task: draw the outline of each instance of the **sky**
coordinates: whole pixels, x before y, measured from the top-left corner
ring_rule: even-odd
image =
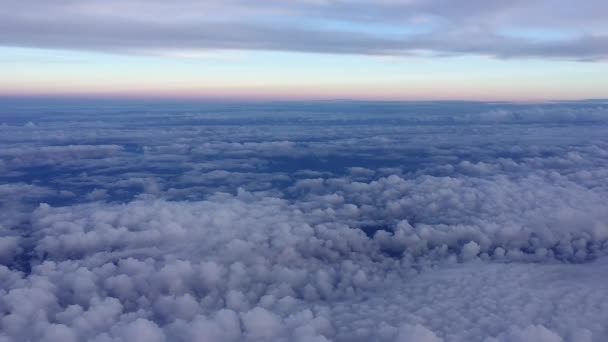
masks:
[[[608,3],[602,0],[588,0],[582,3],[563,0],[463,1],[427,0],[299,0],[289,1],[267,0],[148,1],[90,0],[82,1],[0,0],[0,97],[29,97],[33,96],[139,98],[283,100],[287,99],[454,100],[499,100],[524,101],[601,98],[608,97],[608,63]]]

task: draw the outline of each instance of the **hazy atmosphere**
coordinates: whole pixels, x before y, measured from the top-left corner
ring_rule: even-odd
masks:
[[[0,342],[199,342],[605,342],[608,338],[608,5],[603,1],[480,1],[398,0],[194,1],[0,0]]]
[[[86,96],[191,99],[264,99],[489,100],[523,101],[604,98],[608,87],[608,70],[608,4],[602,0],[587,0],[579,4],[568,0],[464,1],[426,0],[300,0],[290,1],[258,0],[198,1],[88,0],[82,1],[0,0],[0,96]]]

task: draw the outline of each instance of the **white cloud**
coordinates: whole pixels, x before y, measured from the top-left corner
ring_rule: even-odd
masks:
[[[262,124],[236,125],[230,115],[215,114],[213,123],[192,123],[204,119],[204,114],[177,116],[175,125],[154,122],[141,128],[117,116],[100,123],[84,121],[67,131],[68,124],[42,122],[25,134],[23,127],[3,128],[2,141],[11,146],[0,152],[3,182],[0,192],[0,341],[196,341],[487,341],[601,341],[606,339],[608,230],[607,146],[603,121],[578,123],[597,109],[586,106],[553,119],[554,108],[550,104],[529,118],[507,115],[509,121],[467,116],[463,123],[441,113],[417,121],[404,114],[402,122],[390,114],[362,124],[356,118],[326,115],[320,123],[299,126],[269,117]],[[143,119],[167,121],[168,116],[141,114]]]

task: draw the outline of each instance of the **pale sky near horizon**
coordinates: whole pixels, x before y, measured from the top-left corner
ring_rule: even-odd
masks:
[[[424,0],[299,0],[287,2],[272,0],[145,1],[58,0],[52,3],[39,0],[0,0],[0,96],[93,96],[194,99],[322,99],[419,100],[504,100],[521,101],[598,98],[608,98],[608,1],[592,0],[577,4],[566,0],[494,1],[468,0],[458,1]]]

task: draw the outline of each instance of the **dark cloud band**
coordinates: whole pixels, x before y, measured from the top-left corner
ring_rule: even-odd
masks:
[[[96,1],[84,2],[62,1],[47,3],[31,1],[5,1],[0,17],[0,44],[6,46],[88,50],[118,53],[153,53],[164,50],[223,49],[286,51],[322,53],[377,55],[416,55],[421,53],[438,56],[461,55],[484,55],[502,58],[549,58],[575,60],[604,60],[608,55],[608,38],[604,19],[608,13],[608,6],[602,1],[589,1],[579,8],[565,1],[517,1],[502,4],[473,0],[455,2],[441,1],[298,1],[292,2],[260,1],[253,4],[237,0],[225,2],[199,2],[182,0],[173,3],[136,1],[132,2]],[[550,33],[542,38],[530,33],[522,35],[510,34],[514,30],[540,30]],[[568,33],[567,37],[551,36],[552,31]]]

